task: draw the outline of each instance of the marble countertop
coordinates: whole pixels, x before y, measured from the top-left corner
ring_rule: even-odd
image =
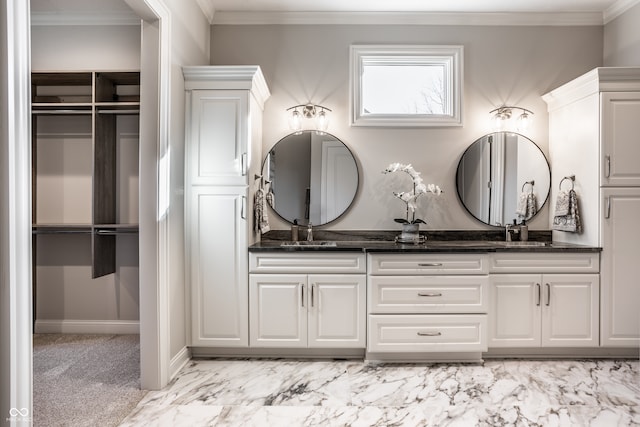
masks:
[[[273,233],[264,237],[262,241],[249,246],[249,252],[279,251],[288,252],[294,251],[353,252],[388,252],[410,253],[414,252],[425,253],[522,252],[600,252],[602,248],[596,247],[551,241],[551,233],[546,231],[530,233],[530,240],[526,242],[505,242],[501,233],[497,234],[493,231],[442,231],[427,233],[423,233],[426,239],[422,244],[408,244],[396,243],[394,239],[397,232],[378,231],[336,232],[319,230],[315,232],[315,240],[313,244],[302,241],[299,246],[291,245],[290,236],[286,231]],[[324,242],[331,242],[330,246]]]

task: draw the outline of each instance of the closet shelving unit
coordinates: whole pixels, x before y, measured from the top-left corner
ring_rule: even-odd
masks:
[[[116,237],[121,234],[138,233],[138,224],[119,214],[118,167],[118,118],[129,114],[138,117],[140,105],[140,74],[136,71],[112,72],[88,71],[84,72],[32,72],[32,182],[33,228],[34,248],[39,234],[87,234],[91,236],[92,279],[116,272]],[[67,183],[62,176],[58,181],[43,182],[43,188],[39,188],[38,151],[39,146],[47,151],[39,157],[58,156],[61,163],[87,162],[87,164],[71,165],[65,164],[59,168],[65,170],[79,168],[88,175]],[[64,133],[73,141],[70,145],[59,144],[65,153],[55,153],[56,147],[47,147],[46,139],[48,131]],[[36,264],[34,249],[34,268]]]

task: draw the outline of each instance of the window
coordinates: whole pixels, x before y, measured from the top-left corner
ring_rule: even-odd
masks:
[[[414,46],[410,45],[394,46],[366,46],[352,45],[351,50],[351,126],[394,126],[417,127],[440,126],[462,126],[461,113],[463,46]]]

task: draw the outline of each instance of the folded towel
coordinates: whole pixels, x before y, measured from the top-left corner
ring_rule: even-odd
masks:
[[[265,233],[270,230],[270,226],[269,226],[267,209],[265,191],[260,187],[256,192],[254,198],[254,227],[256,232]]]
[[[520,220],[528,220],[532,218],[537,212],[537,200],[536,195],[532,192],[523,192],[519,195],[516,213]]]
[[[572,189],[568,191],[561,191],[558,195],[556,202],[556,209],[552,229],[556,230],[577,233],[582,233],[582,228],[578,205],[578,200],[576,192]]]

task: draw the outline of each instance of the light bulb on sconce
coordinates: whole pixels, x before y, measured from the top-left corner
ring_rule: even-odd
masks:
[[[494,131],[512,130],[513,126],[509,126],[512,115],[514,110],[521,110],[522,112],[517,119],[515,128],[521,132],[528,130],[531,125],[533,112],[530,111],[521,107],[507,106],[503,106],[490,111],[490,113]]]
[[[315,129],[318,134],[325,134],[328,128],[329,120],[327,113],[332,111],[332,110],[323,106],[309,103],[310,104],[303,104],[288,108],[286,111],[291,111],[289,118],[289,126],[292,131],[298,133],[303,129],[303,119],[315,119]]]

